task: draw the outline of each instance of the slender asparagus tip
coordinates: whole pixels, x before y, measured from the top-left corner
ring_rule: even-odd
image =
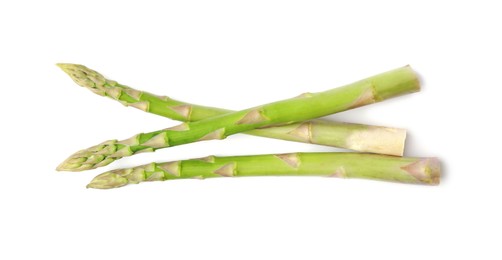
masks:
[[[75,153],[65,160],[55,169],[58,171],[82,171],[96,168],[108,165],[109,164],[117,159],[130,154],[129,146],[124,149],[117,152],[116,140],[111,140],[102,143],[98,145],[79,151]]]
[[[56,171],[79,171],[77,170],[80,166],[80,165],[75,163],[71,163],[72,157],[69,158],[65,160],[57,166]]]
[[[102,189],[107,189],[116,188],[124,186],[128,184],[128,179],[113,171],[109,171],[111,172],[106,172],[101,174],[97,176],[86,186],[87,188]]]
[[[56,171],[64,171],[65,169],[65,163],[66,161],[62,163],[57,166]]]
[[[96,93],[100,95],[105,95],[105,85],[113,85],[114,82],[106,79],[103,75],[82,65],[77,64],[61,63],[57,63],[56,65],[72,78],[74,82],[83,87],[87,88]]]

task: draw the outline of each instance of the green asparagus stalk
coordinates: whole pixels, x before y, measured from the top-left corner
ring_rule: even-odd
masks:
[[[267,128],[250,130],[244,133],[258,136],[337,147],[366,152],[402,156],[407,132],[403,129],[336,122],[318,119],[305,122]],[[228,113],[233,111],[218,108],[201,106],[180,101],[164,96],[160,96],[146,92],[137,90],[108,79],[99,73],[82,65],[72,64],[57,64],[60,68],[70,76],[78,85],[87,88],[95,93],[118,101],[127,106],[138,108],[145,111],[172,119],[185,122],[197,121],[208,118]]]
[[[419,90],[419,85],[416,75],[408,65],[391,71],[368,78],[348,85],[323,92],[305,95],[236,112],[232,112],[194,122],[183,123],[174,127],[148,133],[141,133],[122,141],[110,140],[76,153],[59,165],[58,170],[80,171],[104,166],[120,158],[143,152],[152,152],[158,149],[199,141],[219,139],[223,139],[230,135],[262,127],[294,123],[324,116],[384,100],[389,98]]]
[[[103,173],[94,178],[87,187],[92,188],[105,189],[114,188],[146,181],[160,181],[178,179],[196,178],[198,179],[220,177],[263,176],[319,176],[353,178],[360,178],[420,184],[438,185],[440,177],[440,164],[436,158],[411,158],[359,153],[293,153],[289,154],[222,157],[209,156],[204,158],[160,163],[152,163],[132,168],[114,170]]]

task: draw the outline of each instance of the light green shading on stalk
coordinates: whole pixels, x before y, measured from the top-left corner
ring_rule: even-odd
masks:
[[[292,153],[290,154],[220,157],[211,156],[203,158],[159,163],[152,163],[132,168],[114,170],[103,173],[94,178],[87,187],[91,188],[108,189],[148,181],[159,181],[192,178],[236,177],[251,176],[326,176],[348,178],[360,178],[420,184],[438,185],[440,177],[440,164],[436,158],[410,158],[371,154],[349,153]]]
[[[193,122],[187,122],[177,126],[149,133],[141,133],[125,140],[111,140],[78,152],[59,165],[58,170],[75,171],[80,171],[104,166],[120,158],[143,152],[151,152],[162,148],[206,140],[223,139],[230,135],[255,129],[270,126],[295,123],[320,117],[377,102],[393,97],[420,90],[416,75],[408,65],[391,71],[387,72],[341,87],[322,92],[304,95],[294,98],[263,105],[248,109],[212,117]],[[149,107],[148,102],[135,105],[147,111]],[[182,109],[182,114],[191,114]],[[122,95],[119,88],[116,95]],[[99,80],[97,84],[103,84]]]
[[[337,147],[359,151],[400,156],[403,154],[406,135],[405,129],[336,122],[318,119],[293,124],[246,131],[245,133],[258,136]],[[172,119],[187,122],[200,120],[228,113],[234,111],[217,108],[201,106],[188,103],[134,89],[105,78],[103,75],[82,65],[72,64],[57,64],[79,85],[89,89],[97,94],[111,98],[118,101],[127,106],[131,106],[145,111]],[[310,94],[302,94],[307,97]]]

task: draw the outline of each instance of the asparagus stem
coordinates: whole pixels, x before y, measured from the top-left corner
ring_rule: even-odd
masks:
[[[160,181],[176,179],[197,178],[256,176],[321,176],[355,178],[361,178],[409,183],[435,185],[439,184],[440,174],[440,164],[436,158],[415,158],[397,157],[382,155],[354,153],[293,153],[289,154],[222,157],[209,156],[204,158],[160,163],[152,163],[132,168],[114,170],[103,173],[94,178],[87,187],[92,188],[105,189],[114,188],[146,181]]]
[[[328,121],[318,119],[286,125],[248,131],[244,133],[258,136],[337,147],[366,152],[402,156],[407,132],[403,129]],[[125,105],[145,110],[150,113],[185,122],[198,121],[203,119],[228,113],[234,111],[217,108],[201,106],[192,104],[134,89],[105,78],[103,75],[82,65],[72,64],[57,64],[65,72],[79,85],[89,89],[95,93],[118,101]]]
[[[183,123],[177,126],[149,133],[141,133],[123,141],[110,140],[76,153],[59,165],[58,170],[79,171],[96,168],[107,165],[115,160],[141,152],[152,152],[158,149],[204,140],[223,139],[230,135],[263,127],[298,122],[320,117],[380,101],[396,96],[420,90],[416,75],[408,65],[385,73],[381,74],[341,87],[322,92],[305,95],[236,112],[232,112],[194,122]],[[148,103],[141,107],[148,108]]]

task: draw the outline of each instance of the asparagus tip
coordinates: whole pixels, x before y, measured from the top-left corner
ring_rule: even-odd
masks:
[[[90,164],[83,164],[81,163],[87,159],[83,158],[78,158],[74,156],[76,155],[72,155],[57,166],[56,171],[78,171],[85,170],[82,168],[87,168],[88,170],[88,165]]]
[[[60,68],[69,76],[70,76],[75,83],[81,86],[89,89],[97,94],[101,95],[105,95],[105,91],[104,87],[106,83],[113,82],[108,80],[101,74],[82,65],[77,64],[63,63],[57,63],[56,65]]]
[[[61,164],[56,167],[56,171],[63,171],[64,169],[64,168],[63,164]]]
[[[56,67],[57,66],[67,74],[71,76],[69,77],[72,77],[72,71],[74,71],[78,66],[82,66],[83,65],[79,65],[67,63],[56,63]]]
[[[70,157],[62,162],[57,166],[56,171],[74,171],[75,168],[77,168],[79,167],[75,164],[70,163]]]
[[[128,179],[112,171],[108,172],[106,172],[101,174],[97,176],[86,186],[87,188],[102,189],[107,189],[116,188],[124,186],[128,184]]]
[[[72,64],[64,63],[56,63],[56,66],[61,67],[59,68],[63,69],[67,66]]]

